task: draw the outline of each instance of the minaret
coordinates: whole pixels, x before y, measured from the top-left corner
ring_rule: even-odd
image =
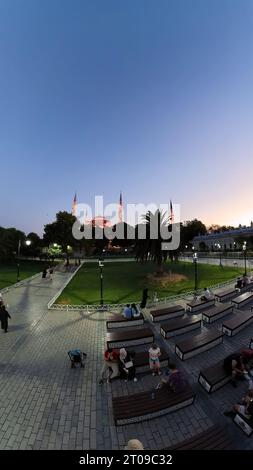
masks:
[[[77,201],[76,192],[74,198],[72,205],[72,215],[75,216],[76,216],[76,211]]]
[[[122,218],[123,209],[122,196],[122,192],[120,192],[119,208],[118,209],[118,223],[122,223],[123,219]]]

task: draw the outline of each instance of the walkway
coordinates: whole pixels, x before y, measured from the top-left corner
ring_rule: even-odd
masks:
[[[180,364],[195,388],[197,395],[196,404],[177,412],[151,421],[123,427],[115,427],[112,418],[112,396],[130,393],[143,390],[155,384],[157,380],[149,374],[141,376],[139,382],[127,384],[117,381],[111,384],[98,385],[98,379],[105,342],[106,328],[105,322],[106,314],[101,312],[91,313],[72,311],[47,311],[47,303],[72,273],[55,272],[53,281],[36,279],[25,285],[9,291],[5,296],[12,317],[8,334],[0,333],[0,449],[122,449],[129,438],[139,438],[147,449],[157,449],[168,446],[209,427],[214,423],[221,422],[228,425],[229,432],[235,435],[240,448],[253,448],[252,439],[248,439],[229,419],[223,416],[223,411],[232,403],[241,398],[245,390],[244,384],[236,389],[228,385],[210,397],[197,384],[198,371],[202,367],[217,360],[238,347],[247,344],[253,332],[253,326],[248,327],[233,339],[225,338],[224,343],[211,351]],[[88,354],[85,369],[71,369],[67,353],[71,348],[80,348]],[[174,356],[173,341],[165,341],[171,357]],[[165,344],[159,333],[158,327],[152,325],[159,343]]]

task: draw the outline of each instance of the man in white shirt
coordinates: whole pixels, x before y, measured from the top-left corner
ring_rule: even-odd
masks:
[[[201,298],[201,300],[203,300],[207,301],[211,298],[211,294],[208,288],[204,288],[204,294]]]

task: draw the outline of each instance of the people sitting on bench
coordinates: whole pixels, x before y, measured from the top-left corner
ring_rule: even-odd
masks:
[[[224,359],[223,367],[227,373],[228,374],[232,376],[231,380],[231,384],[235,387],[237,386],[236,381],[237,378],[243,380],[247,379],[249,380],[248,372],[243,362],[243,358],[241,353],[235,353],[228,356]]]
[[[132,317],[132,310],[130,306],[130,304],[127,304],[125,308],[124,307],[123,316],[127,319],[131,319]]]
[[[242,287],[242,280],[239,276],[237,279],[237,282],[235,286],[236,289],[241,289]]]
[[[149,358],[150,368],[154,377],[157,373],[157,375],[161,375],[160,366],[160,362],[159,357],[161,356],[161,352],[159,347],[154,343],[150,346],[152,347],[149,350]]]
[[[169,372],[168,379],[162,379],[162,381],[158,384],[157,388],[160,388],[162,386],[166,386],[170,389],[168,390],[175,392],[175,393],[179,393],[184,391],[186,387],[186,381],[184,376],[183,373],[176,368],[176,365],[171,363],[169,366]]]
[[[250,282],[248,276],[245,274],[242,279],[242,287],[246,287],[249,283]]]
[[[203,296],[200,297],[200,300],[207,301],[211,299],[211,294],[208,288],[204,288],[204,292]]]
[[[121,348],[119,352],[119,364],[120,378],[125,380],[126,382],[129,380],[133,379],[134,382],[137,382],[136,374],[136,370],[133,362],[134,354],[133,352],[128,352],[125,348]]]
[[[232,418],[238,413],[249,419],[253,416],[253,391],[249,389],[246,396],[242,398],[242,403],[237,404],[233,405],[232,410],[224,412],[224,415]]]
[[[104,361],[100,375],[100,379],[99,384],[103,384],[105,374],[107,374],[107,383],[110,383],[112,379],[119,376],[119,352],[116,350],[109,348],[104,352]],[[112,371],[112,372],[110,376],[110,371]]]
[[[139,309],[134,302],[133,304],[132,302],[131,306],[131,310],[132,318],[136,318],[140,317],[141,313]]]

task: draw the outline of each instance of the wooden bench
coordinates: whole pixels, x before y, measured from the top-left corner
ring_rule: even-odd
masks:
[[[252,435],[253,431],[253,417],[249,418],[249,419],[247,418],[243,415],[239,413],[236,413],[235,417],[233,419],[234,423],[238,426],[240,427],[240,428],[248,437]]]
[[[120,348],[139,345],[146,344],[154,342],[154,335],[153,331],[149,328],[139,328],[135,330],[114,331],[107,333],[107,348]]]
[[[179,335],[187,332],[201,327],[201,323],[202,323],[201,319],[199,315],[193,315],[193,316],[181,319],[173,320],[167,323],[162,325],[160,329],[160,332],[164,338],[168,338],[174,335]]]
[[[229,304],[220,304],[202,313],[202,320],[209,324],[227,315],[232,312],[233,312],[233,305]]]
[[[253,301],[253,292],[248,292],[244,293],[239,295],[239,296],[232,300],[232,302],[235,306],[237,308],[241,307],[248,303],[248,302]]]
[[[150,371],[149,358],[149,356],[148,351],[139,351],[141,352],[136,352],[133,361],[136,368],[136,372],[139,373]],[[161,347],[161,355],[159,358],[161,367],[167,367],[169,362],[169,356],[167,352],[163,349]]]
[[[215,305],[215,299],[211,299],[207,301],[198,299],[190,302],[187,302],[186,306],[186,310],[187,310],[193,313],[199,311],[199,310],[203,310],[210,307]]]
[[[162,449],[163,451],[170,450],[233,450],[234,446],[233,441],[227,433],[226,428],[219,425],[215,425],[202,432],[197,434],[193,437],[189,438],[170,448]]]
[[[232,317],[224,321],[222,325],[222,332],[229,336],[233,336],[240,332],[240,331],[251,323],[252,323],[253,319],[253,312],[249,312],[239,311],[238,312],[232,315]]]
[[[107,329],[113,329],[125,327],[132,327],[142,325],[144,324],[144,318],[142,314],[139,317],[130,319],[126,319],[123,315],[116,315],[112,316],[108,319],[106,323]]]
[[[180,305],[175,305],[173,306],[167,307],[162,309],[152,310],[150,312],[151,318],[153,322],[157,322],[168,319],[172,319],[178,317],[183,316],[185,312],[185,309]]]
[[[253,289],[253,282],[248,283],[250,284],[245,284],[247,285],[241,288],[240,289],[240,293],[243,293],[248,291],[252,289]]]
[[[211,366],[205,369],[200,371],[198,379],[199,384],[209,393],[212,393],[220,388],[226,384],[231,380],[231,375],[226,372],[223,366],[224,360],[222,360]]]
[[[230,299],[230,300],[238,295],[239,291],[238,289],[232,288],[231,289],[227,289],[219,292],[215,294],[215,298],[220,302],[222,302]]]
[[[223,340],[223,333],[215,329],[210,329],[209,331],[201,333],[189,339],[184,340],[176,343],[175,347],[175,351],[178,356],[181,360],[185,360],[210,349],[221,343]]]
[[[150,390],[129,396],[115,397],[112,400],[114,421],[116,426],[130,424],[139,422],[159,417],[180,409],[194,403],[195,396],[190,386],[188,384],[186,390],[177,394],[169,391],[165,386],[157,390],[151,389]]]

